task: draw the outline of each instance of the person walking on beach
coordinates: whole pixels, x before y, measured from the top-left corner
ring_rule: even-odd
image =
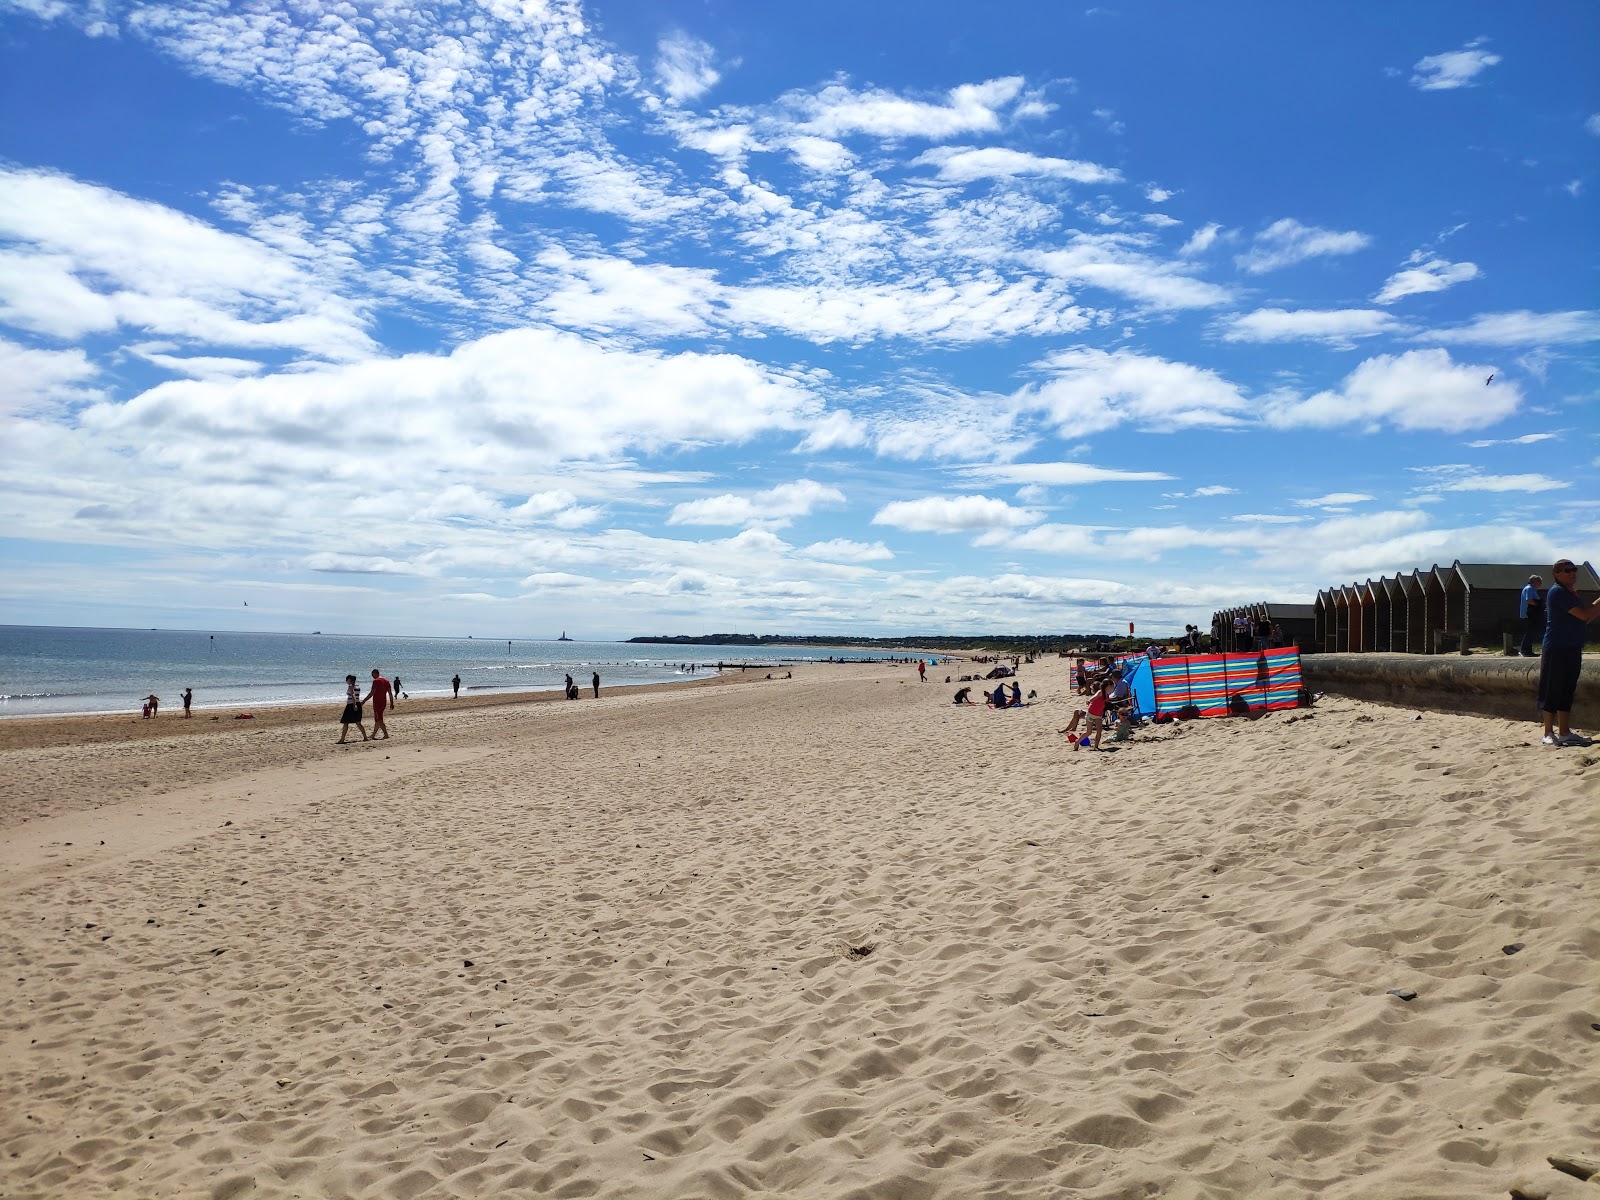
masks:
[[[347,688],[345,705],[341,717],[341,735],[337,743],[342,744],[346,742],[349,727],[354,724],[361,733],[363,743],[369,739],[362,721],[361,694],[355,674],[346,675]]]
[[[395,689],[388,680],[381,676],[380,671],[375,668],[371,670],[372,683],[366,699],[371,701],[374,720],[373,739],[377,738],[380,732],[384,740],[388,740],[389,735],[385,721],[385,711],[390,705]]]
[[[917,669],[919,676],[919,682],[926,682],[926,665],[925,661],[919,659],[917,665]]]
[[[569,672],[565,676],[564,695],[567,700],[578,699],[578,688]]]
[[[186,687],[181,696],[183,711],[183,719],[191,719],[192,687]]]
[[[1545,622],[1545,602],[1541,594],[1542,580],[1538,574],[1530,575],[1528,582],[1521,591],[1519,599],[1519,614],[1523,625],[1519,651],[1521,657],[1533,657],[1533,645],[1536,635],[1542,633]]]
[[[397,675],[392,684],[391,697],[391,702],[396,704],[401,695],[402,689],[402,681]]]
[[[451,681],[453,692],[453,698],[459,698],[459,690],[461,683],[461,679],[458,673],[453,676]]]
[[[592,674],[592,684],[593,698],[598,699],[600,688],[600,677],[597,671]]]
[[[1585,606],[1577,595],[1577,568],[1570,559],[1561,559],[1553,565],[1554,581],[1545,595],[1546,623],[1543,637],[1538,692],[1543,728],[1542,744],[1549,746],[1585,746],[1593,744],[1591,740],[1572,733],[1570,727],[1571,709],[1582,667],[1582,656],[1587,623],[1600,617],[1600,596]]]

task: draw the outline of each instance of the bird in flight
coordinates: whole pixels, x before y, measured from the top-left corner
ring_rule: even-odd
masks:
[[[1488,386],[1492,381],[1494,377],[1494,373],[1492,373],[1485,379],[1485,385]]]

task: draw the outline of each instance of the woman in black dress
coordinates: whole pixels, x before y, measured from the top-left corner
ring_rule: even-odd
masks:
[[[362,722],[362,709],[360,701],[361,695],[356,675],[346,675],[347,689],[346,701],[341,718],[341,736],[337,741],[342,744],[346,741],[349,727],[353,724],[360,730],[363,742],[370,740]]]

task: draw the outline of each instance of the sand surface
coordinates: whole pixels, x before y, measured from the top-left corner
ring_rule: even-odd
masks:
[[[1327,696],[1312,710],[1160,727],[1106,753],[1073,753],[1055,732],[1071,714],[1064,661],[1022,669],[1040,699],[1024,710],[952,709],[949,687],[888,664],[801,667],[790,680],[606,694],[598,701],[398,712],[390,742],[336,747],[329,723],[135,723],[124,737],[13,732],[0,739],[4,988],[0,990],[0,1196],[748,1197],[1492,1197],[1529,1178],[1559,1197],[1600,1194],[1544,1165],[1545,1155],[1600,1152],[1600,947],[1595,896],[1600,749],[1544,749],[1531,722],[1416,712]]]

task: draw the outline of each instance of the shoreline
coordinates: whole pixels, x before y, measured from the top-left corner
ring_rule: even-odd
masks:
[[[192,708],[193,716],[185,720],[180,703],[148,720],[135,712],[21,715],[0,719],[0,750],[41,748],[120,741],[137,741],[164,736],[195,736],[225,729],[246,731],[308,725],[327,725],[337,732],[343,699],[312,703],[293,703],[252,708],[249,721],[235,717],[243,709]],[[390,718],[500,707],[519,707],[564,701],[560,688],[553,690],[507,692],[453,697],[420,697],[402,701],[388,712]],[[723,673],[700,678],[608,687],[602,682],[601,700],[617,695],[702,688],[740,682],[739,676]],[[580,700],[566,703],[594,703],[586,685]],[[371,706],[365,706],[364,722],[371,727]]]

